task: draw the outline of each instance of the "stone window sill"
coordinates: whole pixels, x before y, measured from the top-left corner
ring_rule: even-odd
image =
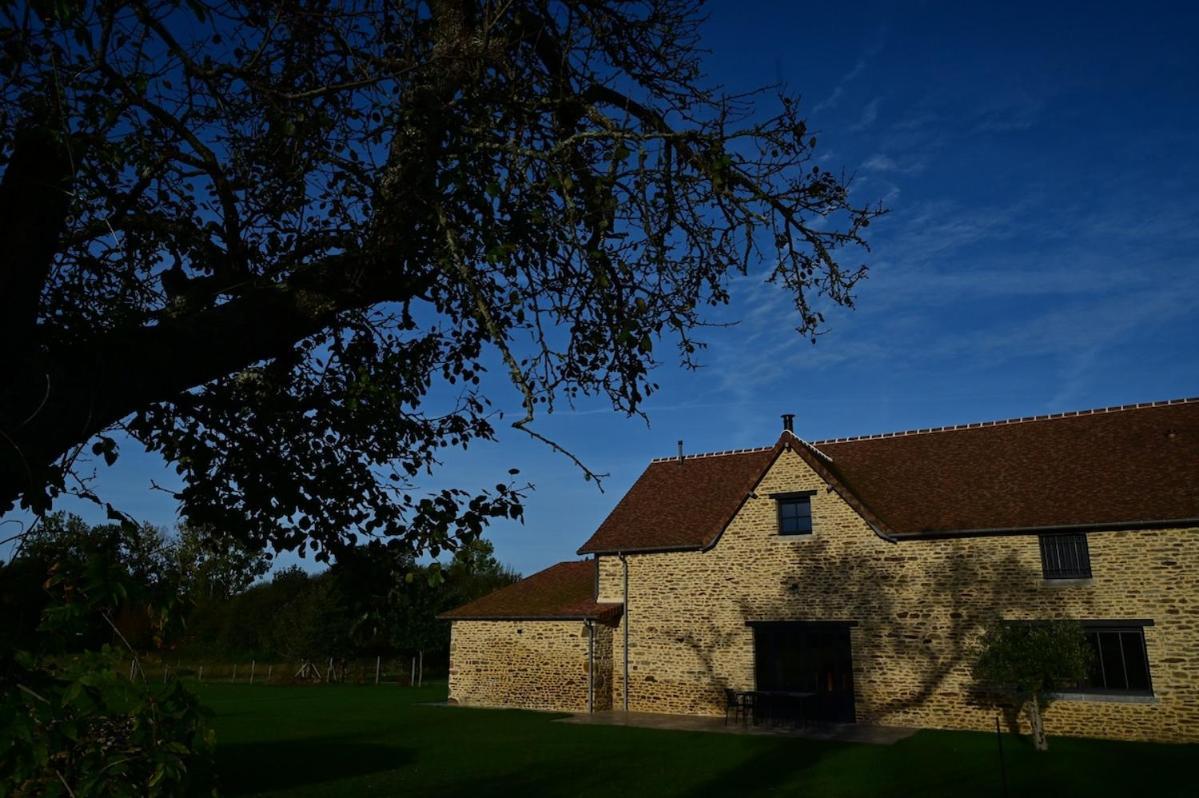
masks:
[[[1155,704],[1159,701],[1157,697],[1152,695],[1107,694],[1101,693],[1072,692],[1053,693],[1051,697],[1056,700],[1090,702],[1099,702],[1133,704]]]
[[[1077,579],[1043,579],[1042,584],[1047,587],[1052,588],[1061,588],[1070,587],[1089,586],[1093,584],[1093,578],[1081,578]]]

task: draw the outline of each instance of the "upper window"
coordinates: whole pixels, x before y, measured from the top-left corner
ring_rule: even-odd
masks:
[[[1084,579],[1092,577],[1087,537],[1085,533],[1056,533],[1039,535],[1044,579]]]
[[[780,535],[804,535],[812,533],[812,524],[810,495],[805,495],[778,496],[779,531]]]
[[[1152,695],[1152,690],[1143,628],[1139,626],[1122,626],[1106,624],[1084,624],[1083,630],[1093,653],[1090,674],[1080,687],[1083,691],[1100,693]]]

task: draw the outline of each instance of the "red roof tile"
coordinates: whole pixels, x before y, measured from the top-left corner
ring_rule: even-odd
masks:
[[[439,618],[451,620],[467,620],[474,619],[503,620],[591,619],[606,623],[615,623],[620,617],[622,605],[618,603],[596,603],[594,596],[597,563],[593,560],[561,562],[511,585],[443,614]]]
[[[714,539],[732,519],[776,455],[773,447],[725,454],[689,456],[682,460],[672,459],[652,462],[591,537],[579,550],[579,554],[666,548],[697,548]]]
[[[935,429],[794,445],[797,452],[879,531],[896,535],[1086,525],[1134,525],[1199,519],[1199,401],[1194,399]],[[579,553],[705,548],[713,544],[783,447],[795,440],[786,433],[773,448],[654,460]]]
[[[816,443],[855,492],[897,533],[1019,529],[1084,525],[1138,524],[1199,519],[1199,400],[1186,401],[866,438]]]

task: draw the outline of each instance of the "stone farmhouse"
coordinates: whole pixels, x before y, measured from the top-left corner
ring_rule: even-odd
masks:
[[[1199,398],[1027,418],[810,442],[795,435],[789,415],[771,447],[655,459],[578,552],[588,559],[561,563],[442,616],[452,621],[450,700],[459,704],[582,712],[606,710],[722,716],[728,690],[799,688],[817,693],[820,720],[952,729],[994,729],[996,713],[972,686],[971,667],[981,626],[990,620],[1077,619],[1096,655],[1091,676],[1051,705],[1044,719],[1049,734],[1199,742]]]

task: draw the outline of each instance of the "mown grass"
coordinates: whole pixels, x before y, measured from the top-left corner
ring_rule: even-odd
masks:
[[[996,737],[990,734],[924,731],[892,746],[831,743],[800,739],[560,724],[554,714],[501,710],[483,710],[427,705],[445,698],[444,684],[421,688],[324,686],[294,687],[211,684],[197,687],[202,698],[215,712],[222,789],[227,795],[322,796],[393,795],[478,796],[482,795],[681,796],[787,794],[814,796],[1001,796]],[[1009,796],[1195,796],[1199,746],[1176,746],[1054,738],[1049,753],[1036,753],[1022,737],[1004,737]]]

